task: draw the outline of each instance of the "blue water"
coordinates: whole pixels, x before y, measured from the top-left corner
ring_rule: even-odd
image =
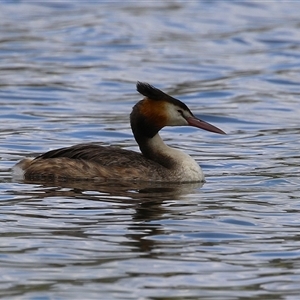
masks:
[[[300,59],[299,2],[267,1],[170,1],[53,2],[1,1],[0,9],[0,223],[0,297],[7,299],[286,299],[298,299],[300,292],[300,249],[299,234],[300,222],[299,137]],[[162,136],[168,144],[192,155],[202,167],[207,179],[206,184],[176,185],[133,184],[128,186],[118,184],[96,185],[90,183],[62,185],[17,182],[12,178],[11,167],[23,157],[35,156],[48,150],[83,142],[98,141],[106,145],[115,145],[138,151],[128,121],[131,108],[141,97],[135,90],[136,81],[148,82],[185,102],[196,115],[226,131],[227,136],[217,135],[194,128],[164,128]]]

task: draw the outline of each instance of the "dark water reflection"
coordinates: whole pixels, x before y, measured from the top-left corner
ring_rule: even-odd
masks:
[[[299,132],[300,61],[299,4],[295,2],[220,1],[84,2],[42,2],[2,1],[0,5],[0,171],[0,296],[4,298],[39,299],[298,299],[300,275],[299,204]],[[53,184],[16,182],[11,175],[11,167],[24,156],[35,156],[50,149],[91,141],[137,150],[129,125],[128,116],[134,103],[141,98],[135,91],[136,80],[149,82],[184,101],[197,116],[223,129],[228,135],[220,136],[190,128],[167,128],[161,133],[167,143],[192,155],[203,168],[207,181],[204,185],[103,184],[93,183]]]

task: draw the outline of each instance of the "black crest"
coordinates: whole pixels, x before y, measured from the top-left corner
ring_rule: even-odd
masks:
[[[172,97],[166,94],[160,90],[147,83],[139,82],[138,80],[136,87],[137,87],[137,91],[143,95],[153,100],[170,100]]]
[[[179,100],[174,98],[158,89],[147,83],[140,82],[138,81],[136,87],[137,85],[137,91],[148,98],[154,100],[162,100],[167,101],[182,108],[183,109],[187,110],[192,114],[188,107],[182,102]]]

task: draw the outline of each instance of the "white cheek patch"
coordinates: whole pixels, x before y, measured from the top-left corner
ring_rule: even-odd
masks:
[[[168,118],[167,118],[168,120],[166,125],[169,126],[184,126],[188,125],[188,123],[185,118],[180,111],[183,111],[183,115],[184,114],[186,114],[186,111],[185,111],[181,108],[172,104],[173,103],[167,103],[166,106],[165,106]]]

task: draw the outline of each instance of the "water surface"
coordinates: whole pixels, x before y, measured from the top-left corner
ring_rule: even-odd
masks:
[[[4,1],[0,5],[0,154],[1,158],[0,189],[0,297],[12,299],[279,299],[298,299],[300,292],[300,253],[299,230],[300,223],[299,154],[300,38],[299,3],[295,2],[178,1],[102,2],[93,3]],[[202,167],[207,179],[205,184],[170,185],[140,184],[124,185],[117,183],[110,185],[88,183],[63,185],[19,182],[12,179],[11,168],[20,158],[37,155],[48,150],[78,143],[96,141],[138,151],[129,126],[128,118],[132,105],[142,98],[134,89],[137,80],[151,83],[185,102],[196,115],[226,131],[226,137],[192,128],[165,128],[161,134],[167,143],[192,155]]]

